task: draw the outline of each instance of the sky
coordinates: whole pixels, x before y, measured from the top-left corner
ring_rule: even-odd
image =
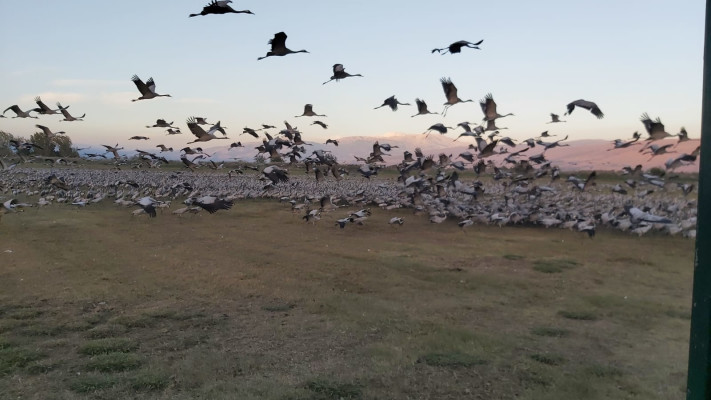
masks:
[[[231,6],[239,10],[248,9],[255,13],[187,17],[191,13],[199,13],[208,0],[95,1],[0,0],[0,54],[0,106],[4,109],[16,103],[23,109],[33,108],[36,95],[52,107],[59,100],[75,116],[87,113],[82,122],[60,122],[61,115],[49,115],[34,119],[0,119],[0,129],[27,138],[36,131],[36,123],[67,132],[77,146],[116,145],[145,149],[161,144],[178,148],[193,140],[184,121],[194,115],[226,126],[230,142],[254,140],[247,135],[240,136],[243,127],[258,128],[263,122],[282,128],[284,120],[299,128],[305,141],[323,142],[345,136],[378,136],[391,132],[419,135],[436,122],[451,126],[463,121],[479,123],[483,116],[478,101],[491,92],[501,114],[516,114],[496,121],[503,134],[522,141],[545,130],[574,139],[629,139],[634,131],[645,131],[639,119],[642,112],[661,119],[669,133],[677,133],[683,125],[694,139],[700,134],[705,1],[697,0],[670,1],[600,0],[595,2],[547,1],[359,1],[341,2],[313,0],[307,2],[234,0]],[[445,115],[410,116],[416,113],[415,98],[425,99],[431,111],[442,112],[445,97],[439,80],[448,76],[458,88],[460,98],[475,101],[454,105]],[[269,50],[268,40],[281,30],[288,35],[287,48],[310,52],[256,60]],[[144,80],[154,77],[157,92],[173,96],[133,102],[140,95],[130,78],[135,74]],[[606,115],[601,121],[582,108],[564,117],[566,103],[579,99],[594,100]],[[466,48],[459,54],[438,55],[430,51],[459,40],[482,41],[480,50]],[[344,64],[347,72],[364,75],[324,85],[336,63]],[[161,117],[181,128],[183,135],[166,136],[164,128],[145,128]],[[410,104],[393,113],[388,107],[373,110],[391,95]],[[308,102],[324,117],[298,117]],[[559,114],[567,123],[547,124],[550,113]],[[150,142],[127,141],[133,135],[150,136]],[[311,124],[316,118],[328,124],[328,130]]]

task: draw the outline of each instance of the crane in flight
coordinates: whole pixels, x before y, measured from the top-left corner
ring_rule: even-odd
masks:
[[[145,83],[136,75],[132,76],[132,80],[141,94],[139,98],[131,100],[134,102],[140,100],[152,99],[156,97],[172,97],[168,94],[157,94],[155,91],[155,83],[152,77],[148,79]]]
[[[469,48],[480,49],[478,46],[484,41],[482,40],[475,43],[463,40],[461,40],[451,44],[447,47],[443,48],[436,48],[431,51],[432,54],[436,52],[442,55],[449,53],[451,54],[460,53],[462,48],[467,47]]]
[[[255,15],[249,10],[235,10],[227,4],[232,3],[232,0],[212,0],[208,5],[204,6],[202,12],[194,14],[190,14],[189,17],[202,16],[210,14],[217,14],[240,13],[250,14]]]
[[[362,77],[362,75],[360,74],[350,74],[346,72],[345,71],[344,66],[341,64],[334,64],[333,67],[333,76],[327,81],[323,83],[324,85],[329,82],[334,80],[338,81],[345,78],[359,76],[357,77]]]
[[[265,56],[259,58],[256,60],[261,60],[268,57],[273,56],[284,56],[289,54],[302,53],[310,53],[306,50],[302,50],[294,51],[287,48],[285,44],[287,36],[284,32],[280,32],[275,34],[273,38],[267,43],[271,45],[271,51],[267,52]]]

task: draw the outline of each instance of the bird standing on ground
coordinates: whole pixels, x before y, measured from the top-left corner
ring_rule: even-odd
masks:
[[[481,49],[478,46],[484,41],[482,40],[475,43],[469,42],[464,40],[460,40],[451,44],[445,48],[436,48],[431,51],[431,53],[435,53],[435,52],[439,53],[443,55],[449,53],[451,54],[460,53],[462,48],[465,47],[477,49]]]
[[[334,64],[333,67],[333,74],[331,78],[327,81],[322,83],[324,84],[324,85],[329,82],[334,80],[338,81],[345,78],[359,76],[357,77],[362,77],[362,75],[360,74],[350,74],[346,72],[345,71],[344,66],[341,64]]]
[[[396,99],[395,95],[392,96],[384,100],[383,104],[379,106],[374,108],[374,109],[378,109],[385,106],[389,106],[392,110],[392,111],[396,111],[398,107],[398,105],[411,105],[408,103],[401,103]]]
[[[152,77],[148,79],[148,81],[144,83],[137,75],[132,76],[132,80],[141,94],[139,98],[131,100],[134,102],[140,100],[152,99],[156,97],[172,97],[168,94],[157,94],[155,91],[155,83]]]
[[[581,99],[572,102],[567,105],[567,111],[564,115],[570,115],[573,111],[575,107],[583,108],[588,110],[595,116],[599,119],[602,119],[604,116],[603,112],[600,109],[595,103]]]
[[[260,60],[272,56],[284,56],[289,54],[300,53],[308,53],[307,50],[292,51],[285,46],[285,42],[287,38],[287,36],[284,32],[280,32],[275,34],[273,38],[267,43],[271,45],[271,51],[267,52],[265,56],[257,58]]]

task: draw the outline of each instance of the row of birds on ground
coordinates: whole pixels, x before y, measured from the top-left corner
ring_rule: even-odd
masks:
[[[253,198],[270,198],[289,203],[292,213],[300,215],[305,222],[316,223],[325,215],[337,215],[339,210],[350,209],[345,215],[332,217],[331,222],[342,229],[351,224],[365,225],[371,214],[371,206],[401,214],[388,216],[389,224],[402,225],[406,219],[401,213],[406,209],[415,215],[425,214],[431,223],[439,224],[454,218],[463,230],[475,224],[520,225],[567,228],[594,236],[597,228],[601,226],[643,235],[651,231],[661,231],[673,235],[681,233],[688,237],[695,237],[696,201],[686,199],[694,189],[694,184],[677,182],[678,193],[672,192],[663,177],[643,172],[641,165],[625,170],[625,189],[620,184],[596,183],[597,175],[594,171],[582,178],[572,175],[561,183],[559,169],[548,167],[543,168],[550,177],[549,183],[540,183],[543,174],[529,175],[517,168],[507,172],[493,166],[492,183],[486,184],[479,180],[465,182],[456,171],[447,172],[441,159],[439,166],[432,166],[432,177],[423,173],[386,180],[350,179],[323,181],[309,179],[305,176],[291,176],[286,169],[273,164],[258,170],[258,179],[240,169],[231,170],[228,174],[201,174],[193,172],[174,172],[123,170],[71,169],[69,175],[57,176],[57,172],[31,168],[16,168],[0,174],[0,199],[9,193],[14,197],[2,200],[5,212],[16,212],[31,207],[41,207],[53,204],[69,204],[81,208],[113,198],[116,206],[139,207],[132,214],[156,217],[161,209],[177,215],[199,213],[202,209],[212,214],[222,210],[230,210],[238,200]],[[182,199],[184,207],[172,209],[172,202]],[[39,196],[36,201],[19,200],[18,195],[30,199]],[[628,189],[636,191],[633,196],[628,196]]]

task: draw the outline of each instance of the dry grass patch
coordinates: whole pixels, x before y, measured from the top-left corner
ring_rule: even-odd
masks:
[[[94,355],[112,353],[117,352],[126,353],[135,351],[139,346],[135,340],[128,338],[108,338],[104,339],[93,340],[84,344],[78,351],[80,354],[89,355]]]

